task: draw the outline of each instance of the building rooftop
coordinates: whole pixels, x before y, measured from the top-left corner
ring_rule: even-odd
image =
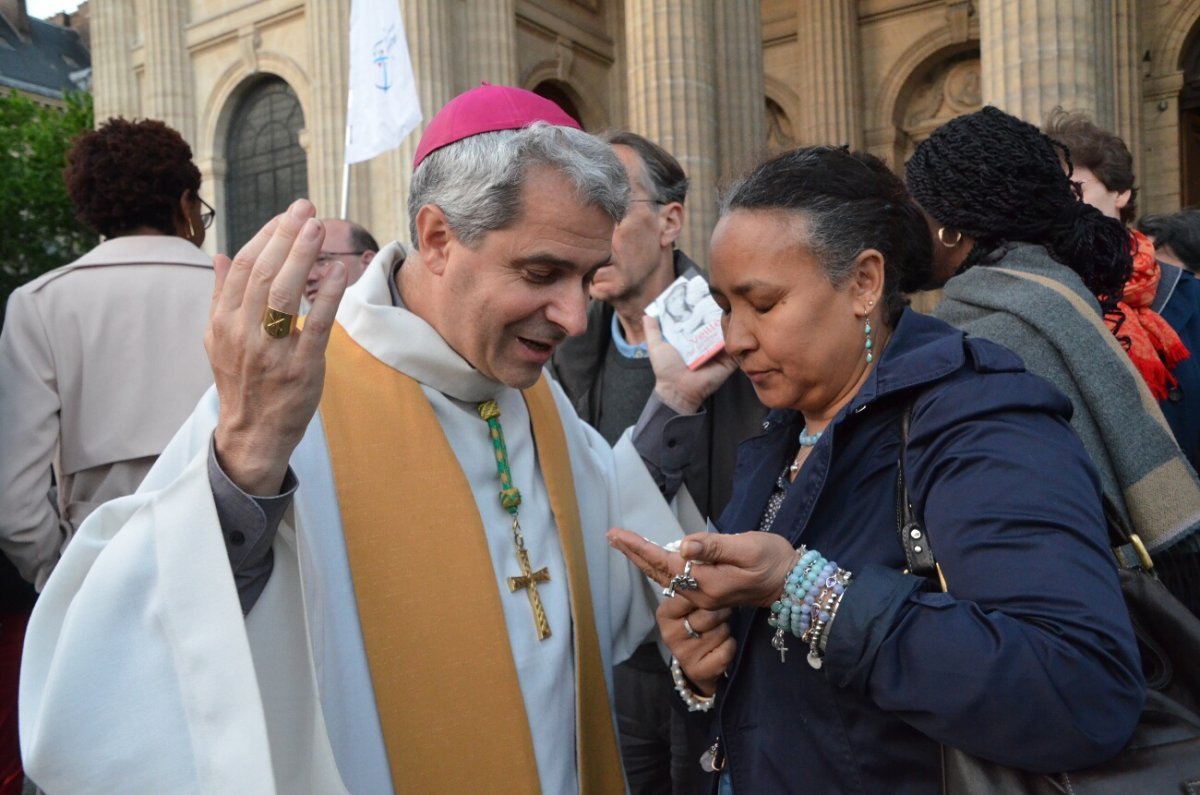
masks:
[[[87,90],[90,79],[91,60],[89,52],[81,39],[79,31],[29,17],[24,11],[24,3],[19,3],[19,9],[13,9],[9,3],[3,10],[16,13],[0,13],[0,87],[53,99],[61,99],[65,91]]]

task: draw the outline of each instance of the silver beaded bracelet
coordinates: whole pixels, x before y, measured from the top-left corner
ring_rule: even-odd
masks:
[[[677,659],[672,656],[670,667],[671,674],[675,688],[686,706],[689,712],[705,712],[711,710],[716,700],[715,696],[703,696],[694,692],[689,685]]]

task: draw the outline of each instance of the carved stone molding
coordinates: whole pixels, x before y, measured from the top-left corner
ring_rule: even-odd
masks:
[[[970,60],[953,65],[946,74],[943,96],[947,107],[955,116],[979,110],[982,104],[981,73],[981,63],[977,60]]]
[[[556,38],[554,48],[555,52],[556,72],[557,79],[565,81],[570,78],[575,56],[574,43],[567,37],[561,35]]]
[[[255,74],[259,72],[258,57],[258,51],[262,43],[261,33],[254,24],[239,28],[238,37],[240,55],[246,70],[250,74]]]
[[[955,117],[979,109],[982,104],[981,77],[981,65],[978,57],[946,63],[935,68],[914,92],[904,115],[904,127],[908,131],[926,127],[932,122],[938,124]]]
[[[945,0],[947,25],[950,32],[951,40],[955,42],[964,42],[969,39],[970,31],[970,17],[974,15],[975,11],[972,0]]]

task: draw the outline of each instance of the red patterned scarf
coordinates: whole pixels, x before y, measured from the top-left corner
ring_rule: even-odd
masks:
[[[1127,353],[1157,399],[1162,401],[1168,397],[1170,389],[1177,386],[1177,381],[1170,371],[1191,355],[1175,331],[1159,314],[1150,308],[1155,296],[1161,276],[1161,269],[1155,257],[1153,244],[1147,236],[1136,230],[1130,230],[1133,252],[1133,273],[1126,283],[1123,300],[1117,304],[1118,317],[1113,314],[1106,317],[1107,326],[1124,342]]]

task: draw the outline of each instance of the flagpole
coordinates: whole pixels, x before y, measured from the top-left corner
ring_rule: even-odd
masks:
[[[348,192],[350,173],[350,163],[345,162],[342,181],[342,191],[340,213],[339,217],[343,220],[348,220]]]
[[[344,165],[342,181],[341,200],[340,213],[339,217],[343,220],[348,220],[348,195],[350,172],[350,164],[345,155],[346,148],[349,146],[350,132],[350,127],[349,114],[347,114],[347,119],[345,130],[343,156]],[[352,89],[348,89],[347,107],[350,107],[350,98],[352,94]]]

